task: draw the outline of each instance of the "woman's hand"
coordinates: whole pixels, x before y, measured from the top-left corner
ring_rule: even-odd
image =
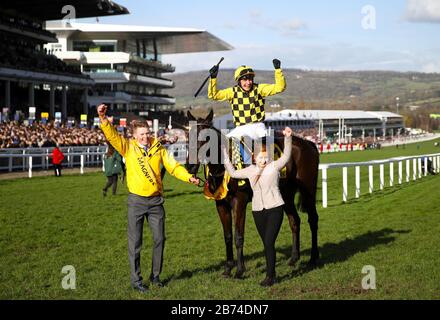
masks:
[[[285,127],[285,129],[283,131],[283,135],[288,137],[292,136],[293,131],[292,130],[290,127]]]
[[[190,176],[189,182],[197,186],[199,186],[200,181],[199,178],[195,177],[197,176],[192,176],[191,178]]]

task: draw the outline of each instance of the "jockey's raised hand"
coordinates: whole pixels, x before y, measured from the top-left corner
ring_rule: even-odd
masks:
[[[218,65],[214,65],[209,71],[210,75],[210,77],[214,79],[215,77],[216,79],[219,70],[219,66]]]
[[[289,127],[285,127],[285,129],[283,131],[283,135],[288,137],[293,135],[291,134],[293,133],[291,128]]]
[[[104,104],[100,104],[97,108],[97,112],[99,117],[102,118],[104,118],[106,116],[107,106]]]

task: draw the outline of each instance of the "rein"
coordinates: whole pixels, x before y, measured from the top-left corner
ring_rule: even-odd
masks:
[[[203,187],[208,182],[210,177],[213,178],[219,178],[225,175],[226,169],[224,168],[222,172],[216,173],[212,173],[208,168],[209,164],[205,163],[202,164],[203,167],[203,171],[205,180],[199,178],[203,183]],[[198,123],[194,125],[200,127],[204,127],[207,129],[212,129],[216,131],[220,136],[225,138],[227,141],[228,137],[215,127],[206,125],[207,124],[205,124]]]

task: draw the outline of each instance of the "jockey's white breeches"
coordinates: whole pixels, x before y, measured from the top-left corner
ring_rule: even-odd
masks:
[[[239,139],[244,136],[250,137],[251,139],[256,140],[264,137],[267,135],[267,131],[265,126],[263,122],[259,123],[252,123],[239,126],[230,131],[227,135],[228,138],[233,137]]]

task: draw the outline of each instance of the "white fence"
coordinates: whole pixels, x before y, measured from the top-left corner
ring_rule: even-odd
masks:
[[[51,155],[53,148],[30,148],[20,149],[0,149],[0,172],[27,171],[30,179],[32,176],[32,171],[38,169],[43,170],[47,170],[52,167],[51,160]],[[107,146],[93,146],[89,147],[67,147],[61,148],[65,156],[65,160],[62,167],[69,168],[79,167],[81,175],[86,167],[103,167],[103,157],[107,150]],[[179,162],[184,163],[186,160],[186,144],[174,144],[167,147],[168,152],[172,154]]]
[[[0,172],[26,171],[29,167],[29,157],[32,156],[33,165],[32,165],[33,169],[41,169],[48,170],[51,165],[50,157],[52,153],[53,147],[48,148],[28,148],[0,149]],[[92,146],[88,147],[64,147],[60,148],[66,157],[64,164],[64,166],[70,168],[81,166],[81,159],[80,155],[84,154],[85,158],[84,159],[85,166],[99,166],[101,163],[101,159],[100,155],[104,154],[107,150],[107,146]]]
[[[389,164],[389,187],[395,185],[394,176],[394,164],[397,164],[398,169],[397,180],[397,184],[402,184],[404,180],[409,183],[412,177],[413,181],[427,175],[428,173],[428,163],[432,163],[432,168],[435,173],[440,173],[440,153],[435,154],[423,155],[404,157],[399,157],[382,160],[378,160],[366,162],[338,163],[324,164],[320,164],[319,168],[322,172],[322,206],[326,209],[328,202],[327,191],[328,187],[327,174],[327,169],[342,168],[342,201],[346,203],[348,196],[348,167],[355,167],[355,198],[359,198],[361,185],[360,172],[360,167],[368,167],[368,185],[369,193],[373,193],[374,189],[374,181],[373,166],[379,166],[379,189],[383,190],[385,186],[385,178],[384,169],[385,165]],[[405,175],[403,175],[403,165],[405,162]],[[411,162],[412,164],[412,175],[411,172]]]
[[[12,164],[14,160],[19,159],[21,163],[20,168],[23,167],[23,171],[28,170],[28,177],[32,179],[32,171],[36,169],[49,169],[49,164],[48,155],[44,154],[0,154],[0,159],[7,158],[10,165],[9,168],[13,168]],[[64,165],[64,167],[75,167],[79,166],[81,175],[84,173],[84,167],[97,166],[103,166],[104,161],[103,160],[104,152],[89,152],[87,153],[65,153],[65,157],[67,158],[67,162]]]

